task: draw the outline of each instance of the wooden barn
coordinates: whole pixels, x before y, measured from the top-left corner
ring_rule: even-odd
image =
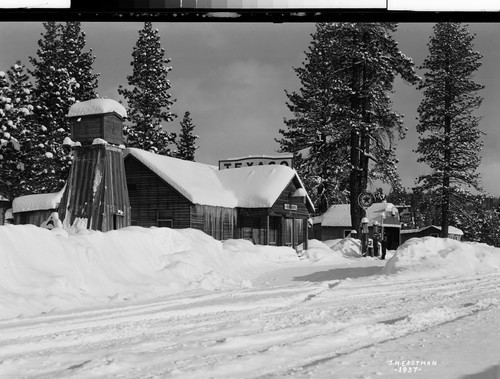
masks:
[[[14,218],[14,224],[31,224],[39,226],[45,221],[46,221],[53,212],[57,212],[62,197],[64,192],[64,188],[60,191],[55,193],[35,194],[18,197],[13,200],[12,206],[12,210]]]
[[[350,211],[350,204],[337,204],[331,206],[324,214],[313,218],[313,234],[314,238],[322,241],[346,238],[352,230]],[[398,209],[393,204],[384,202],[382,203],[375,203],[366,209],[366,216],[369,220],[369,235],[373,235],[373,225],[377,221],[382,233],[386,235],[387,239],[387,249],[396,249],[400,244],[400,228],[401,228]]]
[[[220,170],[214,166],[172,158],[155,154],[130,147],[125,158],[125,168],[131,208],[131,224],[146,227],[196,228],[220,240],[239,238],[249,239],[256,244],[295,246],[308,240],[308,216],[314,209],[301,181],[294,169],[283,165],[266,165]]]
[[[429,236],[434,237],[439,237],[441,232],[441,227],[439,226],[433,225],[418,229],[411,229],[401,230],[401,244],[412,238],[420,238]],[[460,241],[463,235],[463,231],[453,226],[448,226],[448,238]]]

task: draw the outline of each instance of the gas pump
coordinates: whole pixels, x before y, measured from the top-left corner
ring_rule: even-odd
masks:
[[[377,257],[381,254],[379,247],[380,235],[380,225],[378,221],[375,221],[374,223],[373,238],[373,244],[374,256]]]
[[[362,244],[362,255],[366,257],[368,250],[368,226],[369,220],[367,217],[363,217],[361,221],[362,229],[362,236],[361,240]]]

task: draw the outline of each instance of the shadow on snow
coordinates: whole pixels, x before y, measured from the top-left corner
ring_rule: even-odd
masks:
[[[310,274],[302,276],[297,276],[292,279],[295,281],[301,281],[318,282],[334,280],[340,280],[348,278],[356,278],[369,276],[382,274],[383,267],[353,267],[351,268],[340,268],[317,272]]]

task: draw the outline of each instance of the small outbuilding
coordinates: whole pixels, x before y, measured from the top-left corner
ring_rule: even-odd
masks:
[[[411,229],[401,230],[401,244],[412,238],[420,238],[429,236],[434,237],[439,237],[442,230],[440,226],[432,225],[418,229]],[[448,238],[460,241],[463,235],[463,231],[453,226],[448,226]]]
[[[248,239],[258,244],[294,247],[308,239],[308,224],[309,214],[315,210],[296,171],[286,165],[265,165],[218,170],[218,167],[155,154],[134,148],[128,148],[125,158],[125,169],[131,209],[131,224],[146,227],[196,228],[220,240],[235,238]]]
[[[14,224],[33,224],[39,226],[45,221],[46,221],[53,212],[57,212],[60,202],[64,192],[64,187],[61,191],[53,193],[39,194],[35,194],[23,196],[14,199],[12,205],[12,210],[14,218]]]
[[[337,204],[332,206],[322,215],[313,217],[313,234],[314,238],[322,241],[336,239],[346,238],[351,232],[353,228],[351,223],[350,204]],[[387,249],[396,249],[400,243],[400,228],[401,228],[398,209],[391,203],[383,202],[381,203],[375,203],[366,209],[366,216],[369,220],[369,235],[373,235],[373,227],[376,221],[380,227],[380,232],[387,237]]]

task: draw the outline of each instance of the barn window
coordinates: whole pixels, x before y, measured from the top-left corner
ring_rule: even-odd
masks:
[[[164,227],[173,228],[173,212],[170,210],[159,210],[157,213],[157,226],[160,227]]]

